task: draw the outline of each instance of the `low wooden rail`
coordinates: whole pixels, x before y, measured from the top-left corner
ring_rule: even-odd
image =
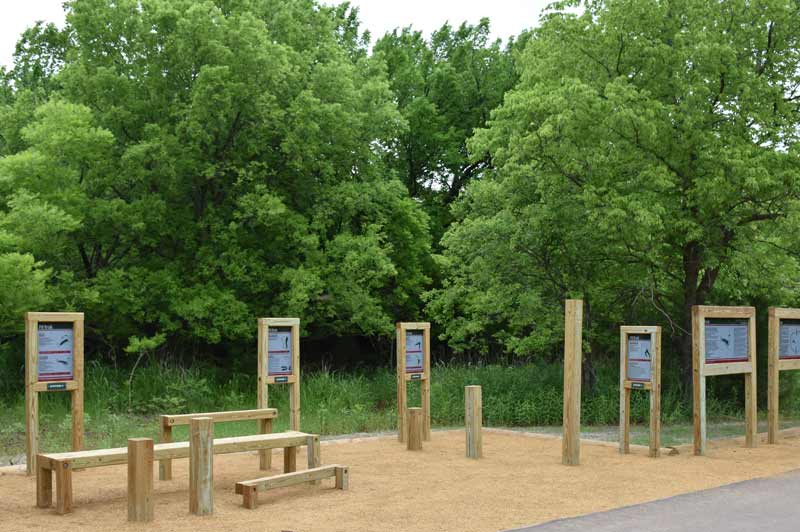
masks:
[[[37,507],[44,508],[52,507],[52,494],[53,472],[56,478],[56,510],[59,514],[70,513],[72,506],[72,470],[127,464],[129,456],[127,447],[97,450],[47,454],[39,454],[37,464]],[[215,439],[213,443],[213,454],[222,454],[283,448],[286,457],[284,463],[284,473],[290,473],[296,470],[296,452],[298,447],[309,446],[308,454],[317,466],[319,458],[319,436],[293,431],[283,433],[265,434]],[[154,445],[153,460],[189,458],[190,453],[190,442],[175,442]]]
[[[211,418],[212,423],[255,420],[259,422],[259,434],[267,434],[272,432],[272,420],[278,416],[277,408],[264,408],[260,409],[188,414],[173,414],[160,416],[160,443],[169,443],[173,441],[172,427],[177,426],[184,426],[189,425],[192,418]],[[172,480],[172,466],[171,459],[159,460],[159,480]],[[269,450],[261,450],[260,454],[266,454]],[[269,463],[262,459],[261,464]]]
[[[316,483],[326,478],[335,477],[335,488],[345,490],[349,488],[349,471],[346,466],[336,465],[327,466],[317,467],[301,471],[246,481],[238,482],[235,489],[236,493],[243,496],[243,505],[249,509],[255,509],[258,503],[257,498],[258,491],[263,491],[291,486],[308,482]]]

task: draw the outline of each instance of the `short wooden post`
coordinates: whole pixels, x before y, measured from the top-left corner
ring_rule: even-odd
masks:
[[[128,521],[137,522],[149,522],[153,520],[154,516],[153,483],[153,440],[148,438],[130,438],[128,442],[128,483],[127,491],[128,513]]]
[[[245,508],[250,509],[255,509],[258,504],[258,494],[256,486],[244,486],[242,494],[243,494],[243,504]]]
[[[580,465],[580,426],[581,392],[582,344],[582,326],[583,300],[567,300],[565,306],[564,376],[563,409],[562,464],[567,465]]]
[[[172,427],[168,422],[167,416],[162,416],[161,421],[160,434],[159,443],[169,443],[173,441]],[[159,461],[159,480],[163,481],[168,480],[172,480],[172,459],[164,459]]]
[[[336,467],[335,472],[335,488],[343,490],[349,490],[349,471],[347,467]]]
[[[214,503],[213,484],[213,423],[212,418],[207,417],[191,418],[190,425],[190,513],[197,515],[212,515]]]
[[[313,469],[319,467],[321,464],[320,440],[318,435],[310,435],[307,439],[307,469]],[[321,481],[317,480],[310,483],[317,485],[321,483]]]
[[[71,512],[73,503],[72,484],[72,470],[70,462],[56,462],[54,470],[56,483],[56,510],[58,514],[65,514]]]
[[[473,386],[465,386],[465,415],[466,437],[466,457],[478,459],[482,457],[482,391],[481,386]]]
[[[422,450],[423,427],[424,417],[423,409],[417,407],[415,408],[408,408],[407,411],[408,418],[407,419],[408,434],[407,443],[407,450],[413,451]]]
[[[284,473],[296,472],[297,468],[297,447],[284,447]]]
[[[260,470],[270,470],[272,463],[272,449],[261,449],[259,453]],[[272,433],[272,419],[259,420],[259,434],[267,434]]]
[[[49,467],[45,468],[41,464],[37,464],[37,475],[36,479],[37,497],[37,507],[42,508],[48,508],[52,506],[52,472]]]

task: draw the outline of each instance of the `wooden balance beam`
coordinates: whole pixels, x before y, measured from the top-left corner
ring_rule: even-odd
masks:
[[[335,488],[345,490],[349,488],[349,471],[346,466],[336,465],[328,465],[290,473],[246,481],[237,482],[235,489],[236,494],[243,495],[243,505],[249,509],[257,508],[257,491],[264,491],[310,482],[316,483],[325,478],[335,477]]]
[[[192,418],[205,417],[211,418],[213,424],[224,422],[254,420],[259,422],[259,434],[267,434],[272,432],[272,420],[278,416],[277,409],[273,408],[258,409],[187,414],[170,414],[160,416],[160,443],[169,443],[173,441],[172,427],[177,426],[188,426]],[[170,458],[159,460],[159,480],[172,480],[172,463]],[[261,464],[271,464],[271,460],[266,459],[267,450],[261,450]]]
[[[70,513],[73,504],[72,487],[72,470],[126,464],[128,460],[128,447],[108,449],[48,454],[39,454],[37,464],[37,507],[48,508],[52,506],[52,475],[55,471],[56,483],[56,511],[60,514]],[[284,472],[289,473],[296,471],[296,451],[298,447],[308,446],[309,467],[317,467],[319,463],[319,436],[295,431],[282,433],[266,434],[216,439],[213,443],[213,454],[222,454],[284,448]],[[175,442],[154,445],[153,460],[189,458],[190,442]]]

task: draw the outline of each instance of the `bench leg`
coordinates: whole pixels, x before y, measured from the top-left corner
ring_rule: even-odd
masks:
[[[321,466],[320,449],[320,441],[318,435],[312,435],[307,438],[307,447],[308,469],[312,469]],[[316,481],[312,481],[311,484],[318,485],[322,482],[318,480]]]
[[[296,463],[297,449],[296,447],[284,447],[284,473],[296,472],[297,468]]]
[[[159,481],[172,480],[172,460],[170,459],[159,460]],[[160,443],[169,443],[173,441],[172,430],[172,426],[162,425],[160,439]]]
[[[267,471],[271,469],[272,463],[272,449],[263,449],[259,451],[260,469]],[[259,420],[259,430],[261,434],[267,434],[272,433],[272,419]]]
[[[337,467],[335,470],[335,486],[337,489],[346,490],[349,488],[349,469],[346,467]]]
[[[48,508],[52,506],[52,472],[49,468],[42,467],[40,462],[37,466],[36,488],[37,492],[37,507],[42,508]]]
[[[56,510],[58,514],[66,514],[72,511],[73,498],[72,491],[72,470],[69,462],[56,462],[54,467],[56,482]]]
[[[258,497],[257,488],[254,486],[245,486],[243,492],[243,504],[245,508],[250,509],[254,509],[257,507],[258,501],[257,502]]]

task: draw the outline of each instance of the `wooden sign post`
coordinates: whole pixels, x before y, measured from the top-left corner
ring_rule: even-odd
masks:
[[[772,444],[777,443],[779,427],[779,376],[781,371],[800,369],[800,309],[769,307],[768,344],[768,443]]]
[[[756,358],[755,307],[692,306],[693,398],[694,454],[703,456],[706,452],[707,431],[706,412],[706,377],[733,374],[743,374],[745,382],[745,438],[747,447],[755,447],[757,443]]]
[[[650,423],[649,456],[657,458],[660,454],[660,406],[661,384],[661,326],[621,326],[620,331],[620,422],[619,451],[623,454],[630,453],[630,405],[631,391],[635,389],[650,391]]]
[[[582,339],[583,300],[567,300],[565,306],[564,375],[563,410],[562,464],[567,465],[580,465],[580,421],[581,399]]]
[[[71,393],[72,441],[72,451],[82,450],[83,444],[84,414],[84,313],[75,313],[28,312],[25,319],[26,326],[25,347],[26,447],[27,475],[35,473],[38,450],[38,393],[55,392],[66,391]]]
[[[289,385],[290,430],[300,431],[300,369],[299,318],[259,318],[258,323],[258,387],[257,400],[259,409],[268,408],[268,385],[285,384]],[[271,450],[261,450],[260,455],[260,469],[265,470],[271,469]],[[272,433],[272,419],[261,419],[259,423],[261,434]]]
[[[408,436],[407,415],[407,381],[421,381],[421,405],[423,420],[423,427],[422,436],[424,441],[430,441],[430,322],[401,322],[396,324],[397,360],[397,411],[398,437],[400,442],[405,442]]]

